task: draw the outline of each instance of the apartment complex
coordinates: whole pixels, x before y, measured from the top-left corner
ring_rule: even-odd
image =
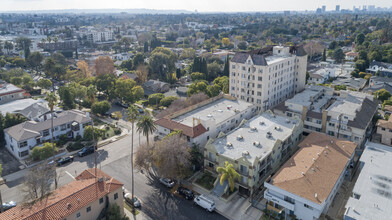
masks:
[[[267,209],[274,212],[282,214],[284,216],[290,216],[293,220],[293,214],[295,219],[310,220],[318,219],[322,213],[326,213],[332,202],[345,177],[346,171],[352,161],[357,144],[349,141],[341,140],[319,133],[310,133],[299,145],[299,149],[277,172],[270,180],[263,184],[267,188],[263,196],[268,200]]]
[[[220,132],[227,132],[233,129],[240,124],[243,119],[248,119],[255,115],[256,111],[256,107],[254,105],[227,95],[223,94],[204,101],[164,117],[156,121],[157,127],[157,133],[159,137],[163,137],[175,130],[182,130],[182,134],[185,135],[190,143],[196,143],[203,147],[210,138],[216,138]]]
[[[301,138],[302,134],[302,122],[298,119],[279,116],[275,116],[272,112],[268,111],[251,119],[232,131],[226,134],[221,134],[217,139],[209,141],[206,145],[204,153],[204,167],[215,173],[218,166],[224,166],[226,161],[234,165],[234,167],[241,176],[241,180],[236,183],[240,194],[249,196],[262,185],[264,180],[282,164],[293,152]]]
[[[22,99],[26,96],[28,95],[24,93],[26,91],[14,85],[0,80],[0,104],[3,104],[12,101]]]
[[[373,100],[373,96],[368,94],[350,91],[335,91],[331,88],[327,87],[311,85],[305,90],[275,107],[274,112],[279,115],[285,115],[290,117],[295,116],[300,117],[304,123],[304,130],[306,133],[315,132],[327,133],[328,135],[362,144],[371,131],[371,124],[372,118],[377,110],[377,102]]]
[[[51,139],[51,120],[47,120],[43,121],[27,121],[4,130],[5,145],[8,151],[18,159],[25,159],[30,155],[30,151],[36,146]],[[88,114],[78,110],[70,110],[63,112],[54,115],[53,125],[54,127],[54,138],[57,140],[61,135],[65,135],[69,138],[76,138],[78,135],[83,136],[85,127],[91,124],[91,119]]]
[[[0,214],[0,219],[5,220],[12,220],[16,219],[21,220],[48,219],[87,220],[104,218],[109,204],[116,204],[120,207],[121,215],[123,215],[123,202],[122,183],[98,169],[95,175],[95,169],[89,169],[84,171],[71,182],[68,184],[55,190],[46,198],[29,205],[21,204],[5,212]]]
[[[98,29],[89,27],[87,28],[81,28],[81,30],[79,33],[79,35],[81,38],[93,43],[101,43],[110,42],[114,41],[114,35],[112,30],[108,29]]]
[[[392,192],[392,174],[389,168],[392,166],[392,147],[370,142],[366,142],[366,146],[360,159],[359,174],[352,192],[352,197],[349,198],[345,206],[346,210],[344,216],[344,220],[366,220],[371,219],[386,220],[391,218],[392,214],[391,204]]]
[[[392,117],[391,117],[387,120],[385,120],[379,119],[377,123],[377,129],[376,133],[381,136],[381,143],[387,145],[392,146]]]
[[[298,46],[287,47],[285,46],[269,46],[259,50],[244,53],[240,52],[235,54],[230,63],[230,95],[239,99],[255,104],[260,109],[264,111],[276,105],[304,89],[306,78],[307,56],[302,47]]]

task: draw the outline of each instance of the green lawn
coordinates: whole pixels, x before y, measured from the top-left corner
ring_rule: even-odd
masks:
[[[211,173],[207,172],[206,171],[203,175],[196,180],[196,183],[204,188],[208,190],[210,190],[214,187],[214,183],[216,179]]]
[[[124,206],[128,211],[132,213],[132,208],[129,204],[128,206],[128,203],[124,201]],[[139,210],[135,208],[135,215],[137,215],[141,212]]]

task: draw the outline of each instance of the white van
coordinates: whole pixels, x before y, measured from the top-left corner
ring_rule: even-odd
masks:
[[[208,198],[204,195],[199,195],[194,198],[194,204],[196,204],[210,212],[213,212],[215,209],[215,202],[211,199]]]

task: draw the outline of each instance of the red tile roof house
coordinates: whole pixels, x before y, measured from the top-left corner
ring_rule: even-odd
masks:
[[[199,144],[200,147],[204,147],[208,140],[216,138],[221,132],[225,133],[232,130],[240,124],[243,119],[248,119],[252,117],[256,114],[256,108],[253,104],[240,100],[238,100],[234,97],[223,94],[186,108],[166,116],[156,121],[158,137],[162,138],[175,130],[182,130],[182,134],[185,135],[190,143]]]
[[[74,220],[72,219],[85,220],[96,219],[103,214],[105,208],[110,204],[116,203],[120,208],[123,216],[123,202],[122,183],[98,169],[97,170],[97,175],[95,175],[95,169],[89,169],[84,171],[72,182],[54,191],[46,198],[31,205],[20,204],[13,208],[5,212],[0,214],[0,220],[52,220],[56,219],[63,220]]]

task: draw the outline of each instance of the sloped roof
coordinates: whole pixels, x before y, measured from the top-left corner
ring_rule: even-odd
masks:
[[[329,196],[338,179],[342,173],[355,150],[357,144],[352,142],[339,139],[319,133],[310,133],[299,145],[300,149],[286,162],[272,178],[270,184],[291,193],[318,204],[322,204]]]
[[[40,116],[49,112],[50,112],[50,108],[48,107],[47,102],[43,102],[41,103],[35,103],[27,107],[19,112],[21,114],[27,118],[32,119]]]
[[[267,64],[267,61],[265,60],[265,56],[263,55],[248,53],[239,52],[234,55],[234,56],[231,60],[231,62],[241,63],[245,63],[249,56],[251,57],[252,61],[255,65],[264,66],[268,65]]]
[[[377,110],[378,106],[377,102],[369,100],[368,98],[365,98],[362,103],[361,109],[360,110],[356,115],[354,120],[352,121],[348,121],[348,126],[353,127],[355,127],[361,129],[366,129],[368,125],[371,121],[373,117]]]
[[[193,127],[188,126],[178,122],[171,120],[167,118],[162,118],[158,120],[157,119],[156,124],[169,129],[172,130],[176,130],[174,129],[181,130],[183,134],[192,138],[194,138],[206,132],[208,130],[201,124],[199,124]]]
[[[47,120],[41,122],[29,121],[22,123],[6,129],[4,131],[8,133],[13,138],[17,141],[25,140],[40,135],[40,131],[46,130],[51,128],[51,120]],[[77,122],[82,124],[91,121],[91,118],[87,116],[84,112],[77,110],[68,110],[70,111],[61,112],[54,118],[53,123],[54,127],[65,124],[73,122]]]
[[[94,169],[84,170],[76,179],[76,180],[52,192],[48,197],[36,202],[32,205],[26,205],[20,204],[13,208],[5,212],[0,214],[0,219],[5,220],[32,220],[55,219],[64,219],[89,204],[114,191],[123,186],[123,184],[101,171],[97,169],[97,179],[94,173]],[[98,181],[101,177],[103,181]]]

